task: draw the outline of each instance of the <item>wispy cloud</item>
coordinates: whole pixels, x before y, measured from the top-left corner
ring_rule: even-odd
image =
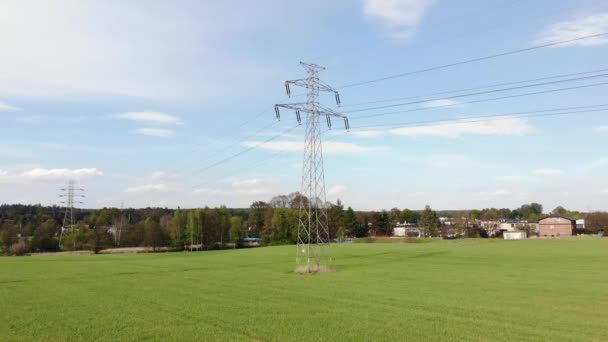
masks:
[[[391,36],[396,39],[405,40],[411,37],[415,32],[426,11],[432,4],[434,0],[364,0],[363,10],[365,15],[373,19],[379,20],[386,28]]]
[[[595,127],[595,129],[593,130],[600,132],[608,132],[608,125],[603,125],[601,126]]]
[[[21,110],[20,108],[10,105],[4,102],[0,101],[0,111],[16,111]]]
[[[534,175],[539,176],[555,176],[560,175],[563,173],[562,170],[553,168],[540,168],[533,171]]]
[[[533,45],[549,44],[560,41],[569,40],[581,37],[599,34],[608,32],[608,13],[601,13],[603,14],[592,15],[575,19],[575,20],[559,22],[549,26],[539,34],[537,39],[532,42]],[[578,46],[594,46],[608,44],[608,36],[600,36],[557,45],[553,47]]]
[[[501,176],[497,176],[494,178],[498,181],[503,182],[516,182],[526,180],[530,177],[518,175],[503,175]]]
[[[435,100],[427,102],[426,102],[421,106],[429,108],[438,107],[452,107],[457,108],[465,106],[461,103],[463,102],[447,99],[438,99],[440,100]]]
[[[339,185],[334,185],[329,187],[327,191],[327,196],[331,199],[336,199],[340,196],[344,195],[348,188],[347,186],[338,184]]]
[[[125,112],[114,116],[117,118],[125,120],[130,120],[134,121],[151,123],[164,124],[174,124],[179,122],[178,118],[172,115],[160,112],[142,111],[144,112]]]
[[[96,168],[84,168],[76,169],[58,168],[54,169],[40,168],[35,168],[20,173],[11,175],[6,171],[3,175],[17,181],[22,180],[29,181],[46,180],[69,179],[73,179],[80,180],[100,176],[104,173]]]
[[[159,137],[169,137],[173,135],[173,131],[168,129],[158,128],[153,128],[150,127],[146,128],[139,128],[135,130],[136,133],[141,135]]]
[[[127,188],[125,191],[127,193],[150,193],[169,192],[173,190],[174,189],[170,186],[166,184],[162,183],[158,183],[154,184],[146,184],[138,186],[132,187]]]
[[[441,122],[437,124],[424,126],[406,127],[390,130],[391,134],[402,136],[419,137],[441,137],[456,138],[465,135],[482,135],[505,136],[513,135],[517,136],[521,136],[532,132],[533,130],[526,119],[521,118],[503,117],[499,117],[494,120],[482,121],[467,120],[460,122]]]
[[[608,166],[608,157],[604,157],[594,160],[586,165],[586,168],[589,169],[597,168],[602,167]]]
[[[450,169],[475,168],[482,167],[481,163],[475,160],[468,156],[455,154],[450,155],[446,154],[440,155],[433,155],[426,158],[426,160],[432,168],[441,169]]]
[[[296,152],[302,152],[304,146],[302,142],[290,141],[272,141],[268,142],[252,141],[247,141],[242,143],[242,146],[247,147],[253,147],[261,149],[277,151]],[[357,153],[379,151],[384,149],[383,147],[373,146],[366,146],[350,143],[331,141],[327,141],[323,143],[323,151],[326,153]]]

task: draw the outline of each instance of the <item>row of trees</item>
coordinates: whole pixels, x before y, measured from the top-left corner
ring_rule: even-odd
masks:
[[[261,238],[263,244],[270,245],[296,243],[300,207],[308,205],[308,199],[298,193],[273,197],[269,202],[256,201],[247,209],[212,208],[190,209],[145,208],[141,209],[127,209],[105,208],[97,210],[75,210],[75,217],[78,223],[69,229],[62,231],[63,210],[58,207],[49,207],[22,205],[0,205],[0,239],[4,253],[15,253],[86,249],[96,251],[112,247],[126,247],[149,246],[155,249],[162,246],[175,250],[238,247],[242,238],[249,237]],[[388,211],[368,212],[355,212],[351,207],[345,208],[339,200],[336,204],[326,203],[330,238],[339,239],[346,237],[365,237],[369,234],[390,236],[396,224],[406,222],[419,226],[426,236],[439,236],[441,227],[439,216],[451,218],[453,229],[466,232],[466,236],[490,236],[483,228],[472,224],[481,220],[522,219],[534,222],[542,215],[542,206],[537,203],[526,204],[514,210],[489,208],[482,210],[435,212],[428,206],[422,211],[394,208]],[[590,213],[585,215],[558,207],[552,213],[575,217],[585,217],[587,225],[585,233],[608,232],[608,213]]]

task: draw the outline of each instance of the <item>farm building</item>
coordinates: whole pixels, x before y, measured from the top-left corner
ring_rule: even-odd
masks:
[[[508,232],[503,232],[503,239],[508,240],[522,240],[527,238],[527,233],[524,231],[512,231]]]
[[[551,215],[543,218],[539,220],[539,237],[565,237],[572,236],[574,231],[576,227],[576,221],[568,217],[559,215]]]
[[[422,231],[414,224],[404,222],[402,223],[397,223],[395,227],[393,229],[393,236],[398,237],[416,237],[418,238],[422,236]]]

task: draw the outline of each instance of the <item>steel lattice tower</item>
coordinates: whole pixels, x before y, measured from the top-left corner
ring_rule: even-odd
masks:
[[[300,211],[297,237],[296,272],[305,273],[319,272],[332,269],[332,258],[329,252],[329,241],[328,216],[326,210],[326,197],[321,134],[321,117],[325,118],[327,126],[331,129],[331,117],[343,118],[347,131],[349,126],[347,117],[319,104],[319,92],[334,92],[336,103],[340,105],[340,98],[337,91],[319,79],[318,73],[325,69],[315,64],[300,63],[308,73],[308,78],[286,81],[285,84],[287,95],[291,96],[290,84],[307,88],[307,101],[302,103],[282,104],[275,104],[276,117],[280,120],[280,107],[295,111],[298,124],[302,122],[301,113],[306,113],[306,125],[301,188],[301,194],[306,197],[307,201],[300,200]]]
[[[83,203],[80,201],[75,200],[75,198],[79,198],[86,197],[82,194],[76,192],[80,191],[84,191],[84,189],[76,187],[76,180],[69,180],[67,183],[65,188],[59,190],[63,193],[58,196],[65,199],[59,203],[65,204],[65,210],[62,229],[62,232],[70,228],[74,225],[74,218],[73,211],[75,203]]]

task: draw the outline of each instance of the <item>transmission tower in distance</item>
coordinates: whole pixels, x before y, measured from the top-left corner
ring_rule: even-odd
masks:
[[[61,233],[63,234],[64,231],[70,229],[74,224],[74,206],[76,203],[80,204],[84,202],[77,200],[85,197],[83,193],[84,189],[76,187],[76,180],[68,180],[64,188],[60,189],[61,193],[59,196],[64,200],[59,203],[65,204],[65,210],[62,228]]]
[[[325,69],[318,65],[299,62],[307,72],[307,78],[285,81],[286,95],[291,96],[291,85],[307,88],[307,98],[305,102],[286,104],[275,104],[276,119],[280,121],[280,108],[294,110],[298,124],[302,123],[301,113],[306,113],[305,122],[306,126],[305,133],[304,150],[301,187],[301,194],[305,196],[308,200],[300,200],[300,210],[297,236],[296,273],[311,273],[324,272],[333,270],[331,254],[329,252],[329,242],[330,238],[326,208],[326,197],[321,134],[321,118],[325,120],[328,128],[331,129],[331,117],[343,119],[346,130],[350,129],[347,117],[319,104],[319,92],[329,92],[334,94],[336,103],[340,106],[340,97],[337,91],[319,79],[318,73]]]

